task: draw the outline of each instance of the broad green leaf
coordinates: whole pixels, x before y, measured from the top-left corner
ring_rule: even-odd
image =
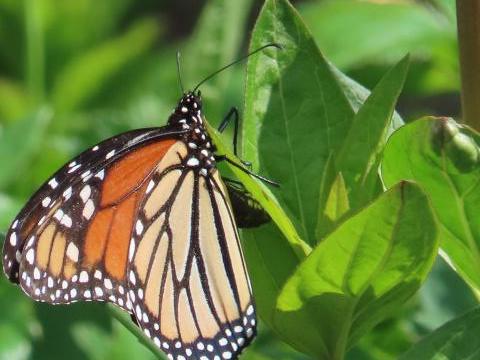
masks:
[[[349,199],[342,173],[338,173],[337,176],[331,185],[324,206],[320,211],[316,234],[318,241],[322,239],[324,235],[333,230],[340,220],[350,209]]]
[[[11,124],[0,133],[0,188],[3,188],[10,183],[18,178],[19,174],[26,170],[32,159],[39,151],[42,144],[42,138],[52,117],[52,112],[47,108],[42,108],[37,112],[30,116]]]
[[[60,71],[55,81],[54,87],[52,91],[52,100],[57,110],[62,111],[68,111],[73,110],[81,106],[89,100],[95,97],[106,81],[113,76],[128,63],[146,52],[152,46],[158,35],[160,30],[155,20],[151,19],[147,19],[138,22],[131,26],[129,30],[124,34],[103,44],[98,46],[75,58]]]
[[[183,57],[184,70],[183,75],[186,88],[190,89],[200,81],[234,60],[239,56],[239,50],[246,28],[246,24],[251,6],[253,0],[239,0],[235,1],[221,0],[209,0],[206,4],[198,20],[192,35],[188,41]],[[225,89],[232,73],[231,69],[216,76],[201,86],[204,102],[208,107],[208,117],[210,122],[215,125],[219,123],[224,115],[222,100],[225,100]]]
[[[275,331],[274,321],[274,317],[276,309],[276,300],[282,288],[290,276],[295,270],[300,263],[299,257],[285,239],[285,237],[274,224],[268,224],[255,229],[246,229],[242,230],[242,243],[251,280],[257,310],[262,320],[266,322],[273,331]]]
[[[297,255],[299,259],[303,259],[310,251],[310,247],[301,239],[292,223],[269,190],[268,188],[237,167],[229,164],[229,167],[238,179],[242,182],[246,189],[260,204],[269,215],[281,231],[294,251]],[[238,161],[235,156],[228,147],[224,145],[217,131],[207,123],[207,127],[209,134],[212,138],[213,142],[217,148],[219,154],[224,154],[230,159],[236,162],[238,166],[243,167]]]
[[[343,0],[307,3],[300,7],[300,11],[311,29],[319,46],[323,49],[327,57],[342,69],[351,68],[369,63],[391,63],[408,52],[415,51],[415,55],[426,57],[431,56],[433,47],[444,42],[455,38],[455,24],[444,21],[440,21],[436,12],[414,1],[396,2],[387,2]]]
[[[360,107],[361,107],[370,94],[369,90],[354,80],[343,73],[336,67],[333,64],[329,63],[331,71],[332,71],[346,96],[351,106],[356,113]],[[387,135],[390,135],[394,130],[398,128],[404,124],[403,120],[397,112],[394,112],[392,119],[390,129],[389,127]]]
[[[419,183],[429,196],[441,225],[441,254],[462,277],[475,289],[480,290],[480,221],[478,217],[480,210],[480,181],[479,150],[480,138],[477,132],[456,124],[451,118],[425,118],[402,127],[393,134],[386,146],[382,163],[382,176],[387,187],[391,186],[402,179],[412,179]]]
[[[432,265],[437,251],[437,227],[427,197],[416,184],[403,182],[381,196],[373,203],[343,223],[315,248],[305,261],[301,264],[285,285],[277,301],[277,311],[274,317],[274,327],[283,339],[299,350],[321,359],[341,359],[347,350],[363,335],[403,304],[421,285]]]
[[[476,308],[457,318],[447,323],[432,333],[427,336],[399,358],[401,360],[408,360],[412,359],[419,360],[441,360],[445,359],[454,360],[471,360],[480,359],[480,342],[478,336],[480,332],[480,309]]]
[[[334,154],[332,152],[327,160],[323,173],[320,185],[319,197],[318,206],[318,218],[315,231],[316,240],[319,241],[327,234],[333,229],[333,225],[329,219],[325,217],[324,212],[333,186],[338,176],[341,176],[336,169],[334,158]],[[348,193],[347,195],[347,202],[348,200]]]
[[[392,116],[396,102],[404,83],[407,72],[409,59],[405,57],[383,77],[362,106],[355,115],[353,123],[339,152],[335,157],[337,170],[343,175],[349,196],[353,204],[353,208],[357,208],[378,195],[369,185],[368,181],[373,173],[373,177],[377,177],[379,157],[386,141],[386,135],[391,123]],[[372,180],[370,183],[376,184]]]
[[[278,181],[281,185],[281,190],[275,193],[281,204],[286,206],[288,213],[294,215],[299,232],[309,244],[315,243],[315,232],[320,184],[327,159],[332,151],[336,151],[340,147],[349,128],[354,113],[351,107],[329,66],[318,49],[310,33],[294,8],[285,0],[267,0],[262,9],[254,29],[250,45],[251,50],[272,42],[280,43],[284,50],[268,49],[250,58],[247,68],[247,75],[245,109],[243,128],[243,156],[253,163],[255,170]]]

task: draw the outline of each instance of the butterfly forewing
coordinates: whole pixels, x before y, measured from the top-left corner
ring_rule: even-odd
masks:
[[[131,224],[136,216],[137,203],[140,199],[140,188],[162,155],[175,140],[164,140],[149,144],[141,141],[159,137],[158,130],[132,131],[106,141],[83,153],[54,175],[33,197],[11,226],[4,248],[4,271],[15,281],[19,281],[23,290],[34,299],[54,303],[67,303],[79,300],[109,300],[128,310],[129,305],[125,280],[127,256],[131,232]],[[136,148],[135,152],[124,150]]]
[[[106,140],[85,151],[76,158],[57,171],[30,199],[13,222],[7,233],[3,254],[3,266],[5,274],[13,282],[18,282],[19,260],[29,234],[37,227],[40,220],[48,215],[54,203],[58,204],[63,196],[69,198],[69,194],[73,194],[74,186],[76,189],[96,175],[101,178],[101,170],[106,168],[125,152],[146,140],[164,135],[157,129],[144,129],[131,131]]]

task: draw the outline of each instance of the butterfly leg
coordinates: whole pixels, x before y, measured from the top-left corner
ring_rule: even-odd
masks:
[[[225,155],[216,155],[215,158],[216,162],[226,161],[235,167],[239,168],[239,169],[253,177],[258,179],[266,183],[279,188],[279,184],[276,182],[260,175],[256,174],[250,170],[240,165],[236,162],[232,160]]]
[[[233,147],[234,153],[237,157],[237,146],[239,126],[239,113],[237,108],[236,107],[232,107],[220,124],[218,128],[218,131],[222,133],[231,121],[233,120],[234,125],[233,142]],[[245,161],[240,159],[241,163],[245,166],[249,168],[252,166],[251,162]]]

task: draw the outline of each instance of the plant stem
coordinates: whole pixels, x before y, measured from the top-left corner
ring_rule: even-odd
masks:
[[[460,62],[462,82],[462,94],[463,122],[479,131],[480,129],[480,2],[477,0],[456,0],[458,32],[458,38],[460,50]]]
[[[124,326],[134,335],[136,336],[140,343],[146,347],[159,359],[166,359],[164,354],[143,332],[129,317],[126,312],[113,305],[109,304],[108,308],[111,314]]]
[[[45,71],[44,66],[44,41],[42,19],[42,13],[41,13],[43,1],[39,0],[24,0],[24,6],[26,45],[26,55],[27,60],[26,67],[26,79],[28,90],[32,100],[33,105],[38,106],[44,101],[44,75]]]

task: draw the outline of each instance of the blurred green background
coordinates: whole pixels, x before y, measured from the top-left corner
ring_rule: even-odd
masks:
[[[85,148],[109,136],[134,128],[163,125],[180,94],[175,63],[175,51],[182,51],[182,79],[188,88],[226,63],[245,53],[251,29],[262,2],[251,0],[168,1],[156,0],[0,0],[0,232],[6,230],[15,215],[34,190],[62,164]],[[348,75],[368,88],[372,88],[386,70],[408,52],[412,55],[412,66],[398,109],[406,121],[425,114],[459,117],[459,79],[454,0],[393,1],[311,0],[294,2],[327,58]],[[111,315],[103,304],[77,304],[65,307],[55,307],[34,303],[0,276],[0,359],[154,359],[153,355]],[[421,292],[392,318],[381,324],[347,356],[352,359],[394,359],[420,338],[446,321],[472,308],[476,304],[470,290],[439,260]],[[223,73],[202,87],[206,114],[211,123],[217,124],[232,105],[242,107],[244,64]],[[301,359],[306,358],[279,341],[265,326],[260,325],[257,341],[245,352],[245,359]]]

